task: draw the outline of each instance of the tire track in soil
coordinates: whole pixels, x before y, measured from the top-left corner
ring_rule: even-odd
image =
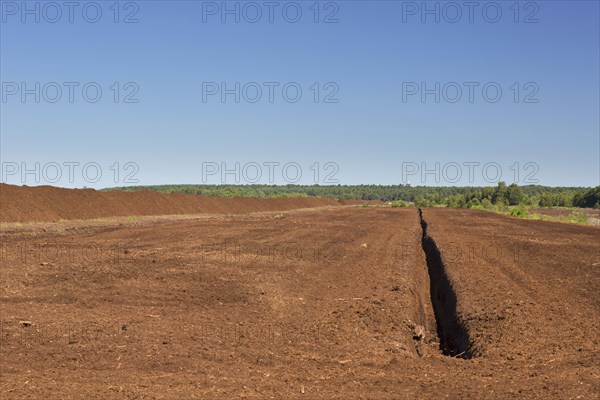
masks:
[[[444,355],[464,359],[471,359],[473,356],[471,350],[471,340],[467,330],[460,318],[457,312],[457,297],[449,278],[438,247],[434,240],[427,233],[427,223],[423,216],[422,209],[418,209],[422,230],[422,247],[426,257],[427,266],[429,274],[431,301],[435,317],[438,337],[440,345],[440,349]]]

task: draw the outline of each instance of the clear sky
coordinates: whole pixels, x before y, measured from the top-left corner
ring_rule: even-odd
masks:
[[[283,176],[283,165],[291,164],[303,172],[299,183],[385,184],[492,185],[497,167],[501,167],[503,181],[558,186],[594,186],[600,184],[599,1],[477,2],[459,2],[354,1],[238,2],[166,1],[74,2],[71,9],[62,2],[1,1],[0,63],[2,87],[1,132],[2,182],[27,185],[46,184],[68,187],[102,187],[141,184],[254,182],[256,162],[263,172],[257,183],[269,183],[266,163],[273,162],[274,183],[294,182],[294,170]],[[221,176],[214,167],[233,169],[240,162],[240,173]],[[439,172],[421,176],[422,168],[434,170],[439,162]],[[35,170],[38,162],[40,171],[22,175],[23,169]],[[483,165],[494,166],[484,177]],[[83,173],[83,165],[92,163],[93,168]],[[103,177],[93,179],[98,166]],[[229,91],[222,99],[222,82]],[[457,164],[463,174],[456,182]],[[472,167],[473,183],[466,177]]]

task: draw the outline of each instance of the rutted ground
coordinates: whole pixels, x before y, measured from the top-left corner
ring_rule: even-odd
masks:
[[[358,212],[348,209],[338,213],[320,212],[223,218],[145,225],[123,229],[81,230],[74,233],[22,235],[2,238],[6,244],[2,280],[2,358],[11,362],[2,364],[3,390],[14,389],[13,394],[78,395],[109,387],[132,396],[162,392],[168,397],[195,395],[200,398],[240,396],[287,396],[304,393],[311,395],[360,392],[361,380],[374,383],[378,375],[419,358],[413,337],[423,311],[417,307],[414,272],[409,264],[399,265],[395,252],[404,243],[418,240],[421,231],[415,212]],[[55,334],[60,328],[78,324],[87,321],[94,339],[77,333],[65,338]],[[65,246],[69,248],[75,244],[91,249],[106,248],[85,258],[77,253],[51,258]],[[18,321],[31,321],[32,326],[20,327]],[[43,248],[53,249],[37,259]]]
[[[463,319],[473,341],[475,359],[463,360],[441,354],[431,302],[429,277],[419,216],[415,209],[337,207],[325,210],[179,220],[142,221],[128,224],[66,224],[62,231],[30,229],[2,233],[0,372],[0,395],[4,398],[42,397],[51,398],[109,397],[142,398],[229,398],[233,397],[280,398],[493,398],[514,396],[532,398],[592,396],[597,392],[598,365],[593,353],[599,337],[593,316],[599,314],[597,270],[599,229],[511,219],[505,217],[464,211],[424,210],[423,214],[457,296],[457,316]],[[528,244],[534,238],[544,246],[527,248],[532,258],[516,263],[504,258],[490,262],[456,260],[449,238],[458,242]],[[536,260],[554,251],[552,260]],[[581,333],[570,328],[567,317]],[[512,326],[524,330],[516,336]],[[555,324],[549,318],[566,320]],[[554,311],[542,315],[544,307]]]

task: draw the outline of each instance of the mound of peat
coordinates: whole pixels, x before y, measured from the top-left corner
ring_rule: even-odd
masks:
[[[236,198],[205,197],[186,194],[167,194],[150,191],[128,192],[119,191],[101,192],[91,189],[67,189],[48,186],[31,187],[0,184],[0,222],[46,222],[62,220],[87,219],[120,216],[139,216],[189,214],[242,214],[256,212],[277,211],[328,206],[338,206],[342,205],[333,199],[310,197],[272,199],[263,199],[242,197]]]

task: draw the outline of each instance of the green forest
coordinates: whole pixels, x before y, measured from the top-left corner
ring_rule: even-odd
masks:
[[[496,187],[441,187],[398,185],[383,186],[379,185],[329,185],[325,186],[315,185],[179,185],[135,186],[105,189],[130,191],[149,190],[170,193],[183,193],[206,196],[272,198],[313,196],[353,200],[380,200],[392,203],[396,206],[414,206],[421,207],[444,206],[462,208],[478,208],[489,209],[500,206],[513,206],[518,205],[542,207],[567,207],[600,208],[600,186],[593,188],[563,187],[550,187],[534,185],[520,186],[513,184],[507,185],[500,181]]]

